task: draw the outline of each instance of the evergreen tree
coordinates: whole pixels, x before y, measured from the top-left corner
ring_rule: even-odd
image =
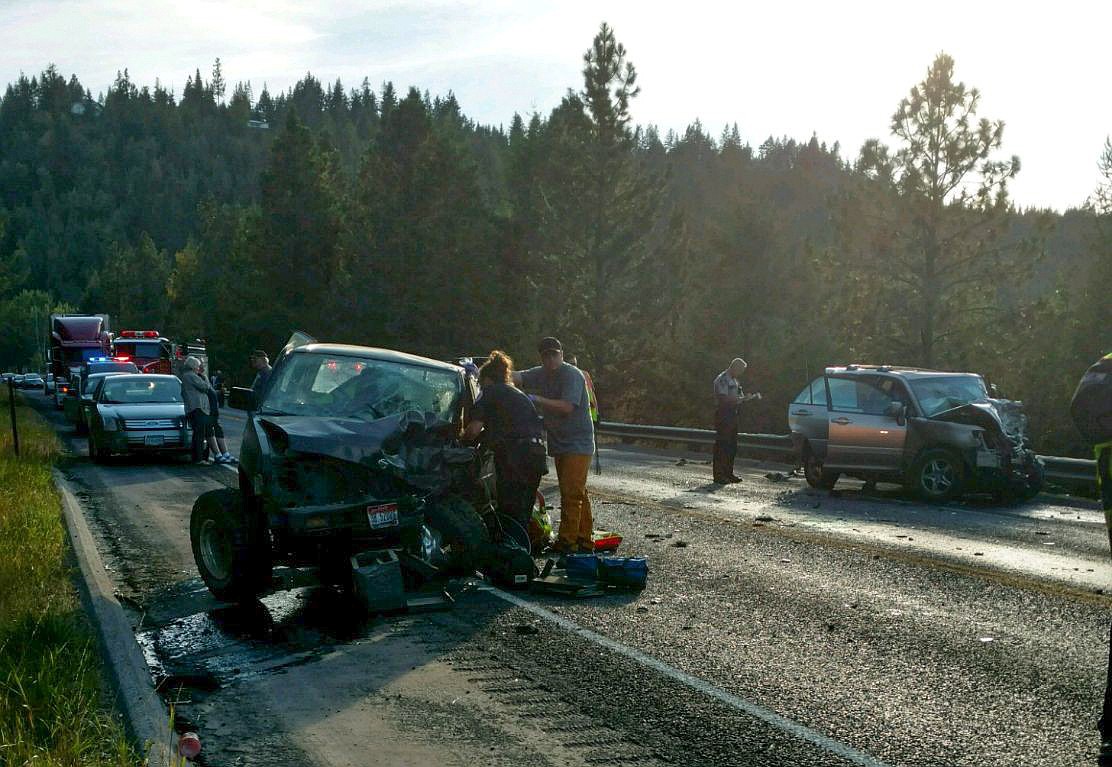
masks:
[[[1001,274],[1021,275],[1027,264],[1015,256],[1016,248],[1004,248],[1001,236],[1009,218],[1007,184],[1019,170],[1019,158],[993,159],[1002,142],[1004,122],[977,118],[981,94],[954,79],[954,60],[940,53],[925,76],[900,103],[891,121],[891,132],[901,143],[895,152],[874,139],[864,145],[857,167],[875,186],[866,192],[881,215],[867,242],[856,244],[860,262],[848,264],[855,274],[868,275],[881,322],[900,327],[909,361],[931,367],[956,355],[939,353],[940,342],[956,343],[972,323],[988,323],[997,317],[1003,306],[996,292]]]
[[[334,157],[329,147],[315,139],[294,110],[290,110],[284,128],[274,141],[268,163],[261,176],[261,218],[258,250],[255,255],[260,275],[270,290],[272,298],[261,310],[270,317],[274,326],[292,328],[296,325],[318,334],[332,314],[329,306],[321,304],[321,298],[327,296],[339,274],[340,262],[337,244],[340,231],[340,201]]]

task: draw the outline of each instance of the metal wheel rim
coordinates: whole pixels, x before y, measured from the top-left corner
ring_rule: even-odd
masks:
[[[212,519],[207,519],[202,524],[199,536],[200,547],[203,561],[207,570],[216,578],[222,580],[227,578],[230,572],[231,548],[231,542],[227,532]]]
[[[932,460],[925,465],[921,474],[921,485],[927,493],[938,496],[943,495],[950,491],[956,482],[956,473],[950,460],[943,458],[937,458]]]

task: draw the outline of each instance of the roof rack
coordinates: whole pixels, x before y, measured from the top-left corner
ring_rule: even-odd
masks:
[[[852,363],[844,366],[844,370],[848,372],[853,372],[863,370],[880,372],[884,373],[889,372],[922,372],[926,373],[945,372],[935,369],[910,366],[883,364],[879,365],[856,363]],[[828,371],[839,366],[828,366]]]

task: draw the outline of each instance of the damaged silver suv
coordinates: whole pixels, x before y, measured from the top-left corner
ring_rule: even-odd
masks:
[[[827,368],[824,375],[809,383],[789,405],[789,423],[797,455],[810,486],[830,490],[842,474],[870,481],[897,481],[929,502],[945,502],[968,492],[989,493],[1004,503],[1027,500],[1038,494],[1043,484],[1043,466],[1027,442],[1027,422],[1020,402],[992,398],[981,375],[883,366],[853,365]]]

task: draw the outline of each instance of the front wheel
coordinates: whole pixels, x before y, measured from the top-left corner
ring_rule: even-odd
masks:
[[[468,575],[483,564],[484,556],[490,545],[489,535],[483,521],[472,505],[458,496],[436,500],[425,509],[426,522],[439,534],[443,553],[447,560],[446,571],[450,574]]]
[[[962,493],[965,482],[965,466],[961,458],[951,451],[943,449],[930,449],[921,454],[913,466],[909,478],[911,486],[920,498],[931,503],[947,502],[957,497]]]
[[[804,449],[803,461],[804,475],[806,480],[811,487],[816,489],[829,490],[833,489],[840,475],[836,472],[825,470],[822,461],[808,448]]]
[[[203,493],[194,504],[190,521],[190,536],[195,562],[202,578],[209,589],[218,599],[229,601],[251,602],[269,586],[271,572],[269,547],[263,535],[251,522],[245,510],[241,493],[237,490],[220,489]]]

